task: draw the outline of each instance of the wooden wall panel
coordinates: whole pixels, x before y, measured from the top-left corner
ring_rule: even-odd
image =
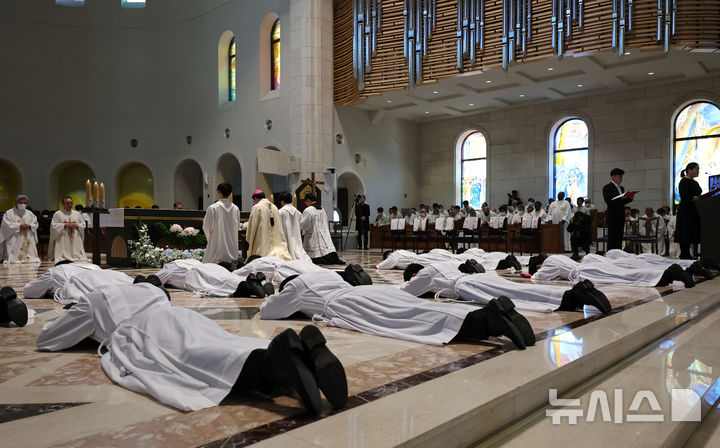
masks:
[[[365,89],[358,92],[358,84],[353,76],[352,59],[353,8],[351,0],[337,0],[335,12],[334,70],[335,74],[334,87],[335,102],[348,105],[361,103],[368,97],[389,91],[408,87],[408,64],[403,55],[403,0],[383,0],[382,22],[379,34],[377,51],[371,61],[372,69],[366,72]],[[720,48],[720,0],[686,0],[677,2],[676,33],[670,43],[673,49],[687,48],[713,50]],[[428,44],[428,53],[423,62],[423,85],[460,73],[456,67],[456,42],[457,0],[437,0],[437,23]],[[612,50],[612,2],[608,0],[585,0],[584,23],[580,30],[574,22],[571,36],[565,39],[565,55]],[[500,66],[502,62],[502,0],[485,0],[485,47],[474,61],[464,60],[463,72],[479,71],[484,68]],[[526,56],[516,53],[516,64],[546,58],[557,57],[551,45],[551,0],[532,0],[532,39],[528,44]],[[633,30],[626,33],[625,48],[661,49],[663,44],[656,41],[657,0],[635,0],[633,10]]]

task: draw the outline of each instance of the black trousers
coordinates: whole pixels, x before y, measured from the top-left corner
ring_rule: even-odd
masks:
[[[363,249],[361,248],[367,249],[369,245],[369,234],[368,230],[363,228],[363,229],[358,230],[357,239],[357,243],[358,249]]]
[[[607,250],[615,249],[621,249],[624,231],[624,225],[625,223],[624,218],[621,220],[607,220],[608,237]]]
[[[572,251],[573,255],[577,255],[580,248],[584,250],[585,254],[589,254],[589,248],[590,242],[587,240],[580,237],[571,236],[571,241],[570,239]]]

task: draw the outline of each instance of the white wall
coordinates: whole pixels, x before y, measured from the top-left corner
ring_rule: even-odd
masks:
[[[32,207],[39,209],[51,206],[49,179],[53,167],[66,160],[84,160],[107,186],[113,186],[118,169],[130,161],[146,163],[154,175],[155,203],[170,208],[174,198],[174,169],[183,159],[195,159],[209,178],[209,187],[204,189],[205,207],[215,200],[217,161],[223,153],[235,154],[242,168],[242,186],[234,185],[234,189],[243,191],[243,208],[249,211],[254,184],[257,148],[274,147],[293,155],[290,125],[292,62],[290,55],[290,0],[237,1],[211,0],[151,0],[145,9],[121,10],[119,1],[87,0],[84,8],[57,7],[53,1],[4,0],[0,5],[0,52],[3,56],[0,83],[5,87],[0,105],[0,154],[20,168],[24,193],[30,194]],[[335,177],[344,171],[356,172],[365,185],[371,204],[403,203],[400,197],[406,191],[408,204],[417,202],[417,125],[387,117],[377,125],[370,122],[366,112],[350,108],[336,108],[333,134],[340,132],[346,136],[344,145],[336,145],[332,156],[338,169],[336,175],[319,175],[333,191]],[[259,38],[261,21],[270,11],[278,14],[283,28],[282,79],[280,94],[260,100]],[[237,38],[237,101],[218,107],[218,41],[224,30],[231,30]],[[353,153],[361,153],[367,162],[357,165],[350,160]],[[107,203],[116,204],[115,190],[108,188]],[[274,122],[271,132],[263,129],[267,118]],[[129,142],[133,138],[139,139],[139,146],[131,149]],[[290,186],[294,188],[298,176],[290,176]],[[224,129],[231,128],[231,137],[225,140]],[[186,144],[186,135],[192,135],[192,145]]]

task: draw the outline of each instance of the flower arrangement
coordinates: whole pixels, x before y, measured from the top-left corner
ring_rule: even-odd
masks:
[[[142,265],[154,267],[162,267],[163,264],[180,259],[188,259],[193,258],[201,261],[205,250],[200,248],[180,250],[180,249],[155,247],[151,239],[147,225],[142,225],[138,230],[139,236],[137,240],[129,240],[128,243],[131,249],[131,259],[135,261],[138,265]],[[196,232],[194,236],[198,236]]]
[[[158,245],[184,250],[191,249],[204,248],[207,244],[207,240],[205,236],[200,234],[200,230],[192,227],[183,227],[178,224],[174,224],[169,228],[165,225],[159,222],[154,222],[149,230],[151,239]]]

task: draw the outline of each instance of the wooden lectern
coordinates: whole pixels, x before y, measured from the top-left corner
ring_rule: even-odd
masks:
[[[716,196],[698,199],[695,203],[700,216],[701,224],[701,245],[700,249],[703,257],[712,256],[720,260],[720,232],[717,231],[717,227],[720,222],[720,196]]]
[[[557,224],[547,223],[539,225],[541,229],[540,234],[540,243],[542,253],[551,254],[564,253],[563,226],[562,224]]]

